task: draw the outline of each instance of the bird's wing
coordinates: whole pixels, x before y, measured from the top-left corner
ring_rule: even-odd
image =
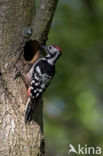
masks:
[[[27,108],[25,114],[25,123],[29,123],[32,119],[32,114],[33,116],[34,109],[38,102],[41,97],[43,90],[41,87],[42,85],[41,73],[40,73],[35,70],[35,71],[32,76],[30,88],[30,96],[29,97],[26,106],[27,104]]]

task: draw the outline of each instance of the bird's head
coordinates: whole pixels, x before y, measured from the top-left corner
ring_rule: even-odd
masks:
[[[58,46],[54,45],[50,45],[48,46],[41,46],[41,49],[42,47],[45,51],[45,53],[46,51],[48,55],[46,57],[49,63],[51,64],[55,64],[55,63],[58,59],[61,54],[61,50],[62,51]]]
[[[47,47],[48,49],[49,54],[53,55],[57,53],[61,54],[61,50],[62,52],[61,48],[57,47],[59,46],[54,45],[50,45]]]
[[[56,54],[61,55],[62,50],[60,50],[62,49],[55,45],[50,45],[48,46],[41,46],[41,48],[43,48],[46,52],[47,50],[47,54],[48,53],[51,55],[58,55]]]

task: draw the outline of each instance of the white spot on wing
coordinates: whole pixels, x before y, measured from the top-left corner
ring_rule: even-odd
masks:
[[[35,79],[38,80],[39,80],[39,76],[38,78],[35,74]]]
[[[42,89],[40,89],[39,92],[42,92]]]
[[[39,84],[40,83],[35,83],[35,86],[38,86]]]
[[[43,83],[41,87],[42,87],[43,90],[45,87],[45,85]]]
[[[39,93],[37,93],[36,96],[37,98],[39,95]]]
[[[34,84],[36,82],[33,80],[32,79],[31,84]]]

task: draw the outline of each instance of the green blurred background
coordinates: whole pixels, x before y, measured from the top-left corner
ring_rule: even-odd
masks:
[[[76,149],[78,144],[91,146],[95,147],[99,146],[103,148],[103,116],[102,118],[103,110],[103,0],[59,0],[58,6],[55,15],[49,35],[49,39],[47,44],[56,44],[62,48],[62,56],[58,61],[56,65],[56,73],[54,78],[51,84],[45,94],[44,99],[44,127],[46,142],[46,149],[49,156],[68,156],[69,144],[75,145]],[[70,155],[73,156],[72,152]]]

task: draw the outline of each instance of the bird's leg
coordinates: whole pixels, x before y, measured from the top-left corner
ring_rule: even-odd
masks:
[[[27,84],[25,76],[21,73],[19,66],[16,65],[16,68],[17,70],[13,78],[16,79],[17,79],[18,76],[21,76],[22,79],[27,89],[28,89],[28,84]]]

